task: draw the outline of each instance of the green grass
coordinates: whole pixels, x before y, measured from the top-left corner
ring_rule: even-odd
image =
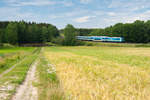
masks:
[[[92,46],[94,47],[81,46],[83,47],[50,47],[45,49],[44,54],[49,60],[50,62],[56,66],[56,74],[59,80],[63,87],[65,96],[67,96],[66,98],[81,100],[149,100],[150,98],[150,78],[149,80],[150,72],[150,48],[140,47],[141,48],[135,47],[110,47],[106,46],[100,47]]]
[[[93,42],[87,41],[86,40],[85,45],[90,46],[97,46],[110,47],[150,47],[150,45],[148,42],[147,44],[143,43],[138,43],[140,44],[134,43],[111,43],[107,42],[109,43],[105,42]]]
[[[23,47],[19,48],[18,47],[16,48],[8,48],[10,49],[6,48],[0,49],[0,57],[1,55],[0,60],[0,74],[14,65],[19,62],[26,56],[27,56],[33,52],[35,48],[21,48]]]
[[[13,53],[20,51],[32,51],[33,49],[33,47],[15,47],[13,48],[0,48],[0,54],[4,54]]]
[[[9,100],[14,93],[15,93],[16,87],[18,87],[18,85],[20,85],[24,80],[26,76],[27,72],[29,69],[29,68],[36,58],[37,58],[40,51],[40,48],[38,48],[31,54],[27,56],[29,57],[27,57],[20,63],[16,65],[16,67],[6,74],[2,76],[4,77],[0,78],[0,88],[1,86],[8,87],[8,86],[13,88],[9,89],[7,89],[7,87],[5,91],[1,91],[5,94],[8,94],[7,98],[3,100]]]
[[[41,53],[39,59],[39,63],[37,67],[37,71],[39,79],[38,86],[37,84],[38,90],[38,98],[39,96],[38,100],[65,100],[65,99],[63,95],[63,90],[61,86],[57,76],[55,72],[48,73],[50,72],[47,71],[53,71],[51,67],[51,66],[48,65],[49,63],[43,55],[43,53]]]

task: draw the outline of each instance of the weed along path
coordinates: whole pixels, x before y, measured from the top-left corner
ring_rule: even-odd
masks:
[[[4,76],[3,75],[7,74],[9,72],[14,69],[17,65],[23,62],[26,58],[23,59],[19,62],[14,65],[2,73],[0,74],[0,78]]]
[[[25,80],[23,84],[18,87],[18,88],[15,95],[13,96],[12,100],[38,100],[38,97],[37,88],[33,86],[34,84],[32,83],[37,82],[36,73],[36,67],[38,63],[38,60],[36,60],[31,66],[28,72]]]

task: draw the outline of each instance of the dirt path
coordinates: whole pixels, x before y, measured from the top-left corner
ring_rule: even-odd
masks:
[[[37,82],[36,73],[36,67],[38,63],[37,59],[32,65],[29,70],[27,74],[26,78],[23,84],[18,88],[16,93],[13,97],[12,100],[37,100],[38,98],[37,92],[37,88],[32,85],[34,84],[32,83]]]

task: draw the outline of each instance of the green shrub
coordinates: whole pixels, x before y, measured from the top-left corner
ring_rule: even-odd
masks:
[[[4,46],[2,47],[7,48],[12,48],[16,46],[6,43],[2,45]]]
[[[0,68],[4,68],[5,66],[5,61],[4,60],[0,60]]]
[[[59,45],[63,45],[64,39],[62,37],[58,37],[53,39],[52,38],[52,43]]]

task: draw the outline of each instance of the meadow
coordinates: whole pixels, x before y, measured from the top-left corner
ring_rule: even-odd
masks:
[[[50,63],[54,64],[56,69],[56,75],[58,80],[59,78],[59,87],[60,91],[63,91],[63,95],[66,99],[73,100],[149,100],[150,98],[150,78],[149,80],[150,72],[150,67],[149,69],[150,63],[150,48],[146,48],[140,47],[141,48],[131,47],[95,47],[97,46],[90,47],[85,46],[81,47],[53,47],[45,48],[44,54],[47,59],[48,59]],[[56,94],[59,93],[57,89]],[[44,99],[47,100],[49,99]]]
[[[1,48],[0,51],[0,74],[4,71],[11,67],[12,65],[18,62],[24,58],[24,57],[28,55],[32,52],[33,52],[34,48],[27,48],[17,47],[15,48]]]
[[[1,57],[1,61],[8,59],[4,63],[4,68],[0,66],[0,100],[20,100],[18,99],[12,99],[17,92],[20,85],[34,85],[30,88],[36,87],[37,91],[30,92],[26,87],[22,93],[22,100],[28,100],[33,99],[32,95],[37,92],[36,98],[39,98],[36,100],[150,100],[150,78],[149,80],[150,73],[150,48],[148,47],[131,46],[127,44],[123,45],[124,44],[110,44],[112,43],[95,46],[69,46],[71,47],[57,46],[48,47],[36,48],[19,47],[13,48],[5,48],[0,50]],[[32,81],[28,82],[27,75],[32,73],[36,75]],[[34,72],[31,69],[34,62],[37,62],[36,68]],[[29,97],[27,99],[23,97]],[[31,84],[26,84],[26,82],[29,83]],[[29,74],[28,72],[33,72]],[[12,66],[14,66],[12,70]]]

